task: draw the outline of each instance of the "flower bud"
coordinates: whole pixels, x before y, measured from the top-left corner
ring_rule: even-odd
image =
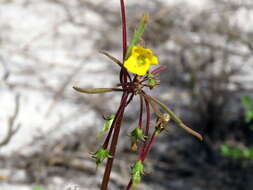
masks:
[[[99,138],[105,134],[111,127],[114,119],[115,119],[115,114],[111,114],[109,117],[105,118],[105,121],[102,129],[97,136],[97,138]]]
[[[155,79],[153,74],[147,74],[147,79],[148,77],[147,83],[151,86],[151,90],[153,88],[156,88],[158,84],[158,81]]]
[[[108,150],[103,148],[99,148],[95,153],[91,153],[93,159],[94,158],[96,161],[97,169],[98,167],[98,166],[102,163],[105,158],[111,158],[112,156],[110,155]]]
[[[145,141],[145,137],[142,130],[139,128],[135,128],[131,133],[131,145],[130,149],[135,152],[136,152],[138,148],[137,143],[139,140],[144,141]]]
[[[145,137],[143,133],[142,129],[138,128],[135,128],[131,133],[131,138],[137,141],[138,140],[145,141]]]
[[[131,148],[130,146],[131,151],[136,152],[138,148],[137,143],[133,141],[131,143]]]
[[[135,162],[134,166],[133,166],[131,171],[132,183],[134,188],[141,182],[141,178],[144,174],[144,168],[143,164],[141,160],[139,160]]]

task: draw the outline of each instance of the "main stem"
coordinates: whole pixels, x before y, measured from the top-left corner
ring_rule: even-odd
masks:
[[[127,83],[127,79],[128,74],[125,68],[123,67],[122,66],[120,73],[120,80],[122,87],[124,91],[122,98],[121,105],[118,111],[118,117],[116,122],[115,120],[113,135],[109,152],[112,157],[108,159],[101,186],[100,190],[107,190],[108,185],[109,181],[115,154],[119,135],[124,112],[125,108],[126,107],[128,102],[127,101],[129,93],[128,93],[126,89]],[[126,22],[126,18],[124,0],[120,0],[121,9],[122,25],[122,36],[123,56],[122,54],[123,59],[122,63],[124,64],[124,62],[127,50],[127,41]],[[131,81],[131,77],[129,80]],[[109,141],[108,139],[107,144]]]
[[[108,159],[106,166],[106,168],[104,174],[102,183],[100,189],[103,190],[107,190],[108,185],[112,168],[113,163],[116,150],[119,134],[120,133],[121,123],[123,116],[127,101],[128,96],[128,92],[124,92],[122,98],[123,100],[120,107],[118,120],[115,123],[114,131],[112,139],[109,153],[112,157]]]
[[[132,185],[132,180],[130,180],[125,190],[130,190]]]
[[[122,27],[122,52],[123,50],[122,55],[122,62],[124,66],[124,61],[126,57],[127,49],[127,37],[126,20],[126,14],[124,0],[120,0],[121,10]],[[120,72],[120,82],[124,84],[125,83],[127,82],[127,72],[125,68],[123,66]],[[123,88],[124,90],[124,86],[123,84]]]
[[[121,8],[122,25],[122,38],[123,54],[123,62],[124,60],[126,55],[127,49],[127,38],[126,23],[126,18],[125,7],[124,0],[120,0]]]

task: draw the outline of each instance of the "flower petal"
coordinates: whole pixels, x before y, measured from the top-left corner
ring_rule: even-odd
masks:
[[[154,64],[154,65],[158,64],[158,60],[156,56],[153,56],[153,53],[151,49],[146,49],[140,46],[133,46],[132,50],[131,55],[124,63],[124,67],[128,69],[127,70],[131,72],[142,76],[146,74],[149,69],[150,65]]]
[[[132,55],[138,56],[141,52],[140,47],[136,46],[133,46],[132,51]]]
[[[148,70],[150,65],[148,60],[148,62],[145,61],[144,63],[140,64],[138,58],[136,58],[136,57],[132,55],[133,56],[131,56],[126,60],[124,64],[125,68],[131,72],[142,76],[145,75]]]
[[[158,58],[156,56],[152,56],[151,59],[151,64],[157,65],[158,63]]]

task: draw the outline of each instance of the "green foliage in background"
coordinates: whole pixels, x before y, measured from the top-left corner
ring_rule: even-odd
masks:
[[[241,158],[248,159],[253,159],[253,147],[249,147],[241,148],[233,146],[230,146],[223,144],[220,149],[222,155],[225,156],[235,159],[243,159]]]
[[[245,120],[248,124],[249,123],[253,121],[253,101],[248,96],[244,96],[241,100],[241,101],[243,104],[245,108],[245,112],[244,114]],[[253,125],[252,126],[251,124],[250,129],[253,130]]]
[[[34,186],[32,190],[43,190],[43,188],[39,186]]]
[[[229,157],[233,159],[253,159],[253,147],[243,147],[245,148],[235,146],[231,146],[224,144],[222,146],[221,144],[220,150],[222,155],[225,156]],[[241,98],[241,101],[245,109],[244,115],[245,121],[246,123],[250,123],[253,122],[253,102],[250,97],[246,96],[245,96]],[[250,125],[250,129],[253,130],[253,125]]]

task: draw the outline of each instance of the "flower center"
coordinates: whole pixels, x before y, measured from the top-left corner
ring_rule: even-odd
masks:
[[[137,63],[138,67],[144,66],[146,64],[145,57],[143,56],[138,56],[137,61],[138,59]]]

